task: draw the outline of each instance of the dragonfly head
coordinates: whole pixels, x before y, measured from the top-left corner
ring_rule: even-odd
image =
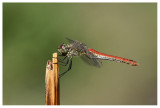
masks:
[[[66,44],[62,43],[58,48],[58,52],[62,54],[60,55],[66,56],[68,52],[68,49]]]

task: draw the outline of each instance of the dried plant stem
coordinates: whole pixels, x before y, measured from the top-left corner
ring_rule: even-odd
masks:
[[[59,68],[58,64],[57,53],[53,53],[52,63],[51,60],[48,60],[46,67],[46,71],[45,84],[45,91],[46,89],[45,97],[46,105],[60,105],[60,101],[59,86]]]

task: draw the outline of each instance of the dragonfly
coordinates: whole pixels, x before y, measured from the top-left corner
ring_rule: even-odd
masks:
[[[63,59],[59,59],[59,62],[64,63],[64,64],[66,67],[68,63],[69,64],[68,68],[65,72],[61,73],[59,77],[61,77],[65,74],[70,70],[71,70],[72,66],[72,60],[74,56],[83,56],[87,61],[89,63],[97,67],[100,67],[102,64],[101,60],[105,60],[114,61],[122,63],[124,63],[128,64],[132,66],[138,66],[139,64],[135,61],[133,60],[120,57],[106,54],[99,52],[91,48],[88,48],[86,44],[83,43],[76,40],[73,40],[69,38],[65,38],[69,41],[69,44],[65,44],[63,43],[58,47],[58,51],[61,55],[59,56],[64,56],[64,58]],[[66,59],[67,58],[66,62],[62,62]]]

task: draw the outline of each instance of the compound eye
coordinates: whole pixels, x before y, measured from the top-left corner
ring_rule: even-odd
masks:
[[[63,49],[64,45],[65,44],[62,44],[58,47],[61,49]]]
[[[65,46],[63,44],[62,49],[65,49]]]

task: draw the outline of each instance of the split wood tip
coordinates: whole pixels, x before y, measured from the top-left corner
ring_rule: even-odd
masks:
[[[52,60],[53,64],[57,64],[58,62],[58,56],[57,58],[58,54],[57,53],[53,53],[52,58]]]
[[[45,84],[45,101],[46,105],[60,105],[60,96],[59,92],[60,94],[59,89],[59,71],[58,60],[57,53],[53,53],[52,57],[52,61],[50,60],[47,61],[46,69]]]
[[[57,57],[57,53],[53,53],[53,57]]]

